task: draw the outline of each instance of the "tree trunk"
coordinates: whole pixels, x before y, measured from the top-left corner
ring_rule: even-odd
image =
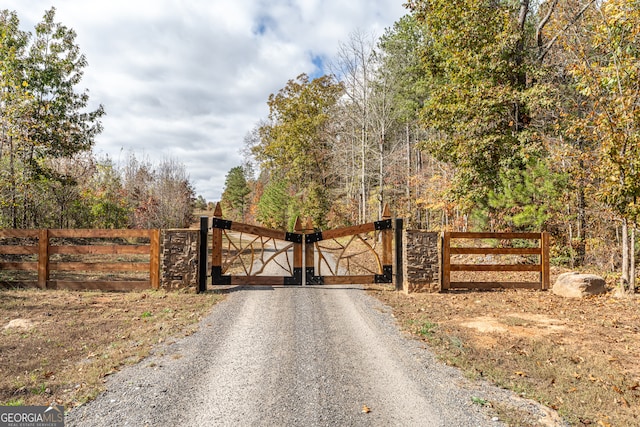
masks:
[[[586,209],[585,188],[583,180],[581,178],[578,185],[577,228],[578,241],[576,249],[576,264],[580,266],[584,265],[586,252]],[[584,164],[582,160],[580,162],[580,170],[584,170]]]
[[[361,196],[361,200],[360,223],[366,222],[366,180],[366,130],[366,126],[362,125],[361,155],[360,187]]]
[[[620,288],[623,293],[627,291],[627,287],[630,282],[629,277],[629,237],[628,222],[626,218],[623,218],[622,223],[621,239],[622,247],[622,272],[620,280]]]
[[[629,293],[635,293],[636,274],[635,257],[635,244],[636,230],[637,224],[634,222],[631,229],[630,246],[630,252],[629,257],[630,255],[629,280]]]

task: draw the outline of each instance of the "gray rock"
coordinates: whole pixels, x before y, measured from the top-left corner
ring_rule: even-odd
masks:
[[[574,272],[568,272],[560,275],[553,286],[552,292],[557,295],[569,298],[581,298],[587,296],[601,294],[606,292],[605,280],[601,277],[593,274],[585,274]]]

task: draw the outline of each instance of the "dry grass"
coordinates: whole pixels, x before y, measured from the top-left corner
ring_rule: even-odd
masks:
[[[578,300],[559,297],[549,292],[514,290],[483,292],[453,292],[442,294],[405,294],[382,288],[371,291],[393,308],[396,317],[405,329],[426,342],[445,363],[459,367],[472,378],[483,378],[557,410],[566,421],[575,426],[623,426],[640,425],[640,298],[616,299],[610,294]],[[508,414],[513,408],[502,408],[496,401],[494,405],[512,425],[525,426],[540,425],[537,420],[527,419],[524,415]]]
[[[193,333],[197,323],[222,296],[215,294],[170,293],[154,291],[118,293],[55,291],[29,290],[0,290],[0,405],[43,405],[55,402],[69,408],[94,398],[103,388],[105,377],[126,365],[136,363],[148,354],[154,345]],[[20,327],[6,327],[14,319],[26,319],[27,325]]]

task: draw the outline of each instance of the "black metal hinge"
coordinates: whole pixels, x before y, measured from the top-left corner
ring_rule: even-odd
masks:
[[[230,285],[231,283],[231,276],[226,276],[222,274],[222,267],[220,266],[212,266],[212,270],[211,274],[212,280],[212,285]]]
[[[384,266],[383,267],[383,274],[376,274],[374,279],[375,283],[392,283],[393,269],[391,265],[386,265]]]
[[[294,233],[286,232],[285,237],[285,241],[302,244],[302,237],[303,235],[299,233]]]
[[[302,285],[302,268],[294,268],[293,272],[293,276],[290,276],[284,277],[284,285]]]
[[[231,229],[232,223],[232,221],[217,218],[213,218],[212,223],[212,228],[222,229],[226,229],[227,230]]]
[[[312,243],[313,243],[324,240],[323,239],[322,234],[322,232],[315,232],[317,233],[307,234],[305,236],[305,242],[309,244]]]
[[[388,220],[383,220],[374,222],[374,226],[375,230],[381,230],[392,229],[392,220],[390,219],[386,219]]]

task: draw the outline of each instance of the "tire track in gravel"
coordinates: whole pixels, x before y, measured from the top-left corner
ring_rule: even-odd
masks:
[[[461,386],[466,383],[457,371],[439,363],[416,341],[408,339],[399,332],[387,307],[357,287],[308,287],[265,287],[235,290],[204,319],[198,332],[175,343],[159,348],[153,356],[112,376],[107,383],[108,390],[95,400],[72,411],[67,418],[68,426],[169,426],[425,426],[498,426],[481,407],[471,402],[472,390]],[[475,389],[472,395],[482,399],[482,393]],[[368,413],[362,413],[363,404],[372,410]]]

